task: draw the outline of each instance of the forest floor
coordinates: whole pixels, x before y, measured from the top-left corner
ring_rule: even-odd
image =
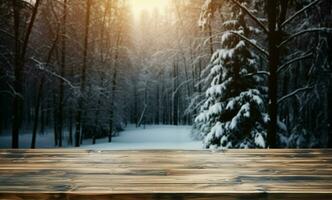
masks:
[[[138,150],[161,149],[169,149],[192,150],[202,149],[202,145],[201,141],[194,141],[190,135],[191,126],[180,126],[158,125],[148,125],[144,128],[137,128],[130,124],[122,133],[121,131],[119,136],[113,138],[112,143],[108,143],[108,138],[98,139],[97,144],[93,145],[91,139],[84,140],[81,148],[85,149],[100,150]],[[51,129],[44,134],[37,134],[37,148],[50,148],[54,147],[54,135]],[[20,148],[29,148],[31,141],[31,131],[25,131],[20,134]],[[7,131],[0,135],[0,148],[11,148],[11,136],[10,131]],[[66,136],[63,141],[63,144],[65,148],[73,147],[68,145],[68,139]]]

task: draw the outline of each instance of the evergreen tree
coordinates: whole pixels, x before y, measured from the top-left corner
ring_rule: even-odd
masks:
[[[195,127],[198,127],[203,137],[203,143],[206,148],[265,148],[267,135],[266,130],[266,124],[269,119],[265,111],[264,95],[266,88],[262,87],[264,80],[258,72],[257,62],[258,58],[249,48],[245,41],[236,35],[235,32],[244,36],[248,36],[257,30],[246,23],[245,15],[241,9],[225,2],[230,10],[231,15],[223,24],[224,31],[221,38],[221,48],[214,53],[207,68],[211,72],[205,79],[210,85],[206,92],[206,99],[201,108],[200,114],[195,119]],[[216,9],[212,9],[214,1],[207,1],[204,7],[202,17],[211,17]],[[209,22],[209,20],[201,19],[200,22]],[[245,0],[241,2],[245,5]]]

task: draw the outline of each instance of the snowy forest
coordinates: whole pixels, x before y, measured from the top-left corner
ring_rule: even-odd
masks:
[[[168,140],[172,136],[177,149],[183,149],[180,134],[185,134],[196,148],[207,149],[246,148],[332,148],[332,0],[0,0],[0,148],[80,147],[102,143],[121,146],[119,141],[125,138],[135,141],[148,141],[150,137]]]

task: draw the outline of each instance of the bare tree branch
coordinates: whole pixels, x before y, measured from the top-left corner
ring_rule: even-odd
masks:
[[[74,86],[69,80],[63,77],[52,71],[45,68],[43,63],[42,63],[34,58],[31,58],[31,60],[37,63],[38,67],[39,70],[47,72],[49,75],[50,73],[50,75],[62,80],[63,81],[73,89],[77,89],[79,88],[78,86]]]
[[[319,2],[320,2],[320,0],[316,0],[304,7],[302,9],[295,13],[290,17],[282,23],[280,28],[284,27],[285,26],[295,18],[302,13],[308,9],[315,5]]]
[[[190,79],[188,80],[187,80],[181,83],[176,89],[173,93],[172,96],[173,99],[174,97],[183,86],[185,86],[185,84],[189,83],[194,80]]]
[[[293,96],[294,96],[299,93],[302,92],[309,90],[311,90],[315,87],[311,86],[307,86],[302,88],[297,89],[294,91],[286,95],[279,99],[277,103],[279,104],[286,100],[287,99]]]
[[[283,70],[288,66],[296,62],[306,59],[311,58],[313,55],[313,53],[309,53],[307,54],[306,54],[296,58],[290,60],[285,63],[278,68],[277,73],[279,73]]]
[[[307,33],[314,32],[332,32],[332,29],[330,28],[322,27],[324,28],[314,28],[308,29],[295,33],[279,44],[278,47],[279,48],[283,46],[290,41],[297,37]]]
[[[9,88],[10,88],[12,92],[11,93],[13,97],[17,97],[16,96],[22,99],[24,99],[23,95],[17,92],[13,86],[9,84],[7,84]],[[9,91],[8,93],[10,93]]]

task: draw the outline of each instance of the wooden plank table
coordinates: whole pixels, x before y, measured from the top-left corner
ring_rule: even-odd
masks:
[[[0,150],[0,199],[126,199],[138,200],[145,199],[195,199],[220,199],[224,200],[273,199],[328,200],[332,199],[332,150],[229,150],[222,152],[198,151],[174,151],[164,150],[142,151],[97,151],[70,149],[46,149],[44,150]]]

